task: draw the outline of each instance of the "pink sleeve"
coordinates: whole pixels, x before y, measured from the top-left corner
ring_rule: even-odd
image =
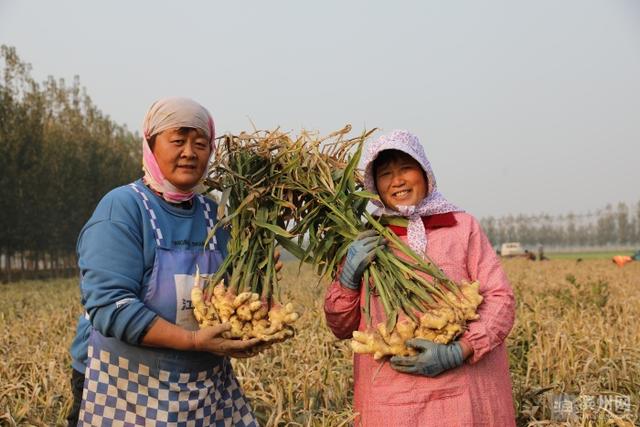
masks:
[[[360,318],[360,292],[349,289],[342,286],[338,279],[341,269],[339,269],[334,280],[327,291],[325,298],[324,308],[327,325],[337,338],[344,339],[351,338],[352,332],[358,329]]]
[[[478,309],[479,319],[470,323],[467,331],[462,335],[461,340],[467,341],[474,351],[473,355],[467,360],[471,363],[476,363],[485,355],[503,342],[512,328],[515,316],[515,301],[512,289],[502,268],[501,264],[490,243],[477,221],[473,219],[469,239],[467,263],[468,272],[471,279],[480,281],[480,292],[484,299]]]

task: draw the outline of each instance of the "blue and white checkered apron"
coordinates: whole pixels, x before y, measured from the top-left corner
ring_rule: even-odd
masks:
[[[89,340],[88,359],[79,422],[79,426],[166,426],[192,427],[201,426],[259,426],[234,374],[229,359],[202,352],[187,352],[130,345],[114,338],[105,337],[93,329]],[[191,313],[190,291],[197,263],[202,274],[213,274],[221,264],[222,258],[213,238],[208,250],[175,250],[164,247],[163,235],[157,224],[153,202],[133,183],[133,188],[142,199],[156,236],[157,249],[154,268],[143,299],[146,305],[164,318],[188,329],[198,328]],[[213,226],[210,211],[203,209],[208,230]],[[200,205],[208,207],[201,198]]]

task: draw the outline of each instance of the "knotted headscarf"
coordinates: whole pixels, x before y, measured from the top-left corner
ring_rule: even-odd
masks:
[[[461,209],[447,201],[437,189],[435,177],[422,145],[416,136],[405,130],[395,130],[387,134],[383,135],[367,146],[363,158],[365,173],[365,186],[368,191],[378,194],[373,173],[373,162],[383,150],[398,150],[407,154],[417,161],[425,172],[428,182],[427,195],[418,205],[410,206],[397,206],[398,210],[393,209],[378,201],[373,202],[377,207],[374,215],[402,216],[408,218],[407,234],[409,246],[417,253],[423,256],[426,252],[427,244],[426,231],[421,217],[430,215],[461,211]]]
[[[211,154],[213,154],[214,148],[215,129],[213,119],[208,110],[196,102],[187,98],[172,97],[159,100],[152,104],[144,119],[143,126],[143,139],[142,143],[144,182],[155,191],[161,194],[166,201],[173,203],[179,203],[191,199],[201,186],[204,174],[201,178],[199,183],[187,192],[177,188],[168,180],[163,175],[158,165],[155,157],[149,145],[149,138],[167,129],[186,127],[198,129],[208,139],[211,146]]]

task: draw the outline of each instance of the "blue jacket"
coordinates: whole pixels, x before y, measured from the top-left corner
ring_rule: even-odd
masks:
[[[86,365],[89,334],[92,326],[104,336],[117,338],[131,344],[138,344],[147,328],[157,315],[141,302],[154,265],[156,245],[156,237],[141,198],[129,185],[113,189],[100,201],[93,214],[80,233],[77,245],[77,252],[81,274],[81,286],[82,300],[86,313],[79,318],[76,335],[71,345],[72,367],[83,373]],[[157,217],[157,223],[163,235],[164,246],[179,249],[202,248],[207,235],[207,230],[202,205],[196,197],[191,209],[184,209],[168,204],[138,180],[137,185],[147,196]],[[216,233],[216,240],[224,258],[229,237],[227,231],[221,228]],[[218,207],[212,200],[205,199],[214,215]]]

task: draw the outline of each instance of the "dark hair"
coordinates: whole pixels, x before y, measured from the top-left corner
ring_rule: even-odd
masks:
[[[380,168],[390,163],[396,162],[408,157],[412,159],[419,164],[411,155],[400,150],[394,149],[385,149],[387,150],[382,150],[374,160],[372,167],[372,176],[375,184],[377,185],[376,181],[377,171]],[[425,181],[428,185],[429,180],[427,174],[420,164],[420,169],[422,170]]]
[[[150,148],[153,153],[154,145],[155,145],[156,137],[159,134],[155,134],[151,136],[151,137],[148,141],[149,148]]]
[[[181,127],[176,131],[180,134],[184,134],[188,133],[193,130],[194,130],[200,134],[203,133],[198,129],[190,127]],[[153,135],[152,135],[150,139],[148,140],[148,144],[151,150],[152,151],[153,151],[156,140],[157,135],[162,132],[159,132]]]
[[[375,179],[378,169],[390,163],[398,161],[405,157],[412,157],[404,152],[400,150],[394,149],[387,149],[380,152],[373,162],[372,171],[373,177],[375,181]]]

